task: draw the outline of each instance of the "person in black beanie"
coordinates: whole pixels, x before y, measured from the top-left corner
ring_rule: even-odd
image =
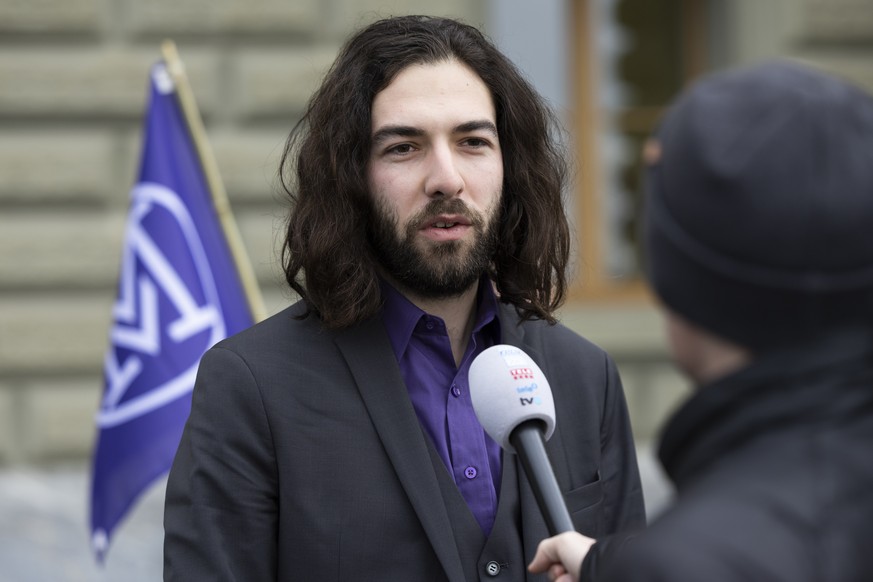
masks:
[[[549,573],[552,580],[692,581],[857,581],[873,579],[873,99],[863,91],[833,77],[796,64],[779,61],[715,74],[696,83],[671,107],[645,153],[648,164],[645,234],[648,279],[664,309],[672,358],[699,388],[668,422],[660,438],[659,458],[677,489],[677,502],[639,535],[597,541],[575,534],[563,534],[542,542],[530,569]]]

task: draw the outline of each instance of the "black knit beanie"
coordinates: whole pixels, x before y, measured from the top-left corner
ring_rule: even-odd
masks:
[[[797,64],[772,62],[716,74],[695,83],[669,110],[655,137],[661,148],[660,159],[648,169],[645,228],[647,271],[651,286],[669,309],[715,334],[758,352],[811,338],[814,334],[840,327],[873,326],[873,100],[867,93],[835,78]]]

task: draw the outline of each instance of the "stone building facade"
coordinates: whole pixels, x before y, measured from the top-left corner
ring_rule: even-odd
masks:
[[[284,203],[275,174],[285,137],[348,32],[378,16],[410,12],[432,12],[460,17],[489,31],[521,9],[524,2],[504,0],[393,0],[0,0],[0,465],[87,459],[94,439],[94,418],[102,388],[102,366],[118,272],[128,193],[136,177],[149,68],[160,56],[159,46],[166,37],[174,40],[185,64],[232,206],[271,314],[292,300],[284,290],[277,254]],[[794,56],[846,74],[873,89],[873,3],[869,0],[710,0],[707,4],[710,50],[706,59],[712,69],[776,55]],[[658,316],[649,301],[574,300],[564,310],[564,321],[615,354],[624,378],[637,435],[645,441],[687,388],[666,360]],[[518,49],[526,22],[516,22],[518,34],[504,35]],[[549,0],[588,8],[598,0]]]

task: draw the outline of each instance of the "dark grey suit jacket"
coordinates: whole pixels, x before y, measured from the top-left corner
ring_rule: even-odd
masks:
[[[506,453],[497,518],[492,535],[486,540],[417,418],[380,318],[348,330],[327,331],[315,316],[298,319],[304,308],[298,304],[213,347],[202,360],[193,397],[192,409],[168,482],[165,515],[165,580],[289,580],[460,581],[493,578],[486,572],[498,569],[496,580],[536,580],[525,571],[539,541],[549,535],[531,489],[515,457]],[[556,430],[546,447],[577,530],[595,536],[643,525],[644,513],[638,471],[622,388],[614,364],[604,352],[566,328],[538,322],[520,324],[513,308],[500,306],[502,342],[520,347],[540,365],[552,388],[556,409]]]

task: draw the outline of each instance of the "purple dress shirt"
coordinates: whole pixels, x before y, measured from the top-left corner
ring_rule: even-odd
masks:
[[[485,277],[480,281],[477,299],[477,314],[471,337],[460,365],[456,366],[445,324],[442,319],[428,314],[417,307],[387,283],[382,284],[384,303],[382,317],[412,403],[424,431],[428,434],[485,535],[489,535],[495,519],[501,474],[501,448],[485,433],[474,412],[469,392],[468,375],[470,364],[481,351],[497,343],[500,337],[500,324],[497,315],[497,302],[489,280]]]

